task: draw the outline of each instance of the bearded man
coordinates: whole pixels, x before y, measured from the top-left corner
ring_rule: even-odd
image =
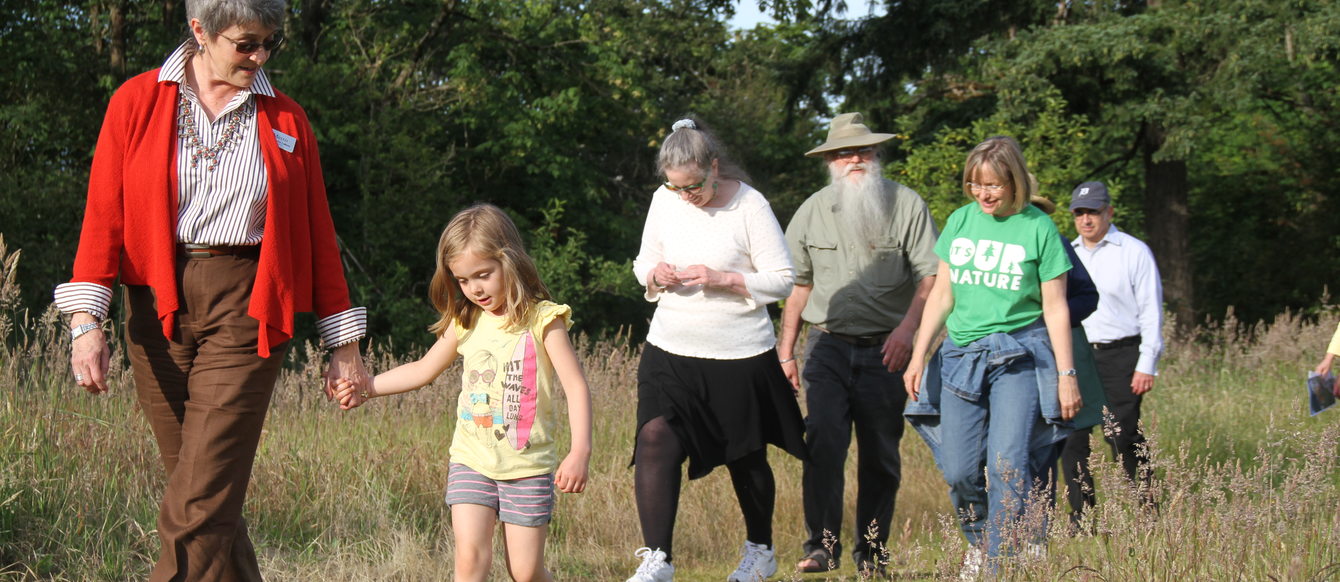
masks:
[[[939,258],[934,254],[937,231],[926,204],[916,192],[881,175],[877,146],[894,135],[870,132],[859,113],[845,113],[833,119],[827,141],[804,155],[824,158],[832,175],[832,183],[807,199],[796,212],[785,233],[796,268],[795,286],[784,307],[778,354],[784,371],[799,394],[802,376],[794,352],[803,319],[810,324],[803,376],[807,409],[806,440],[809,456],[803,472],[804,512],[809,535],[796,570],[803,572],[827,571],[839,566],[843,509],[844,469],[853,426],[858,444],[858,486],[853,559],[863,574],[883,574],[888,553],[882,551],[890,532],[896,494],[901,481],[900,441],[904,431],[902,412],[907,398],[900,375],[907,364],[926,298],[933,286]]]

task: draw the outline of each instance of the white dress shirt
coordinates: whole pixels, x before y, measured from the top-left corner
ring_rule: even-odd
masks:
[[[1077,254],[1092,278],[1099,292],[1100,300],[1096,311],[1082,322],[1089,341],[1096,343],[1105,343],[1137,335],[1141,338],[1139,347],[1140,355],[1135,371],[1156,375],[1157,363],[1163,348],[1162,329],[1162,292],[1160,276],[1153,254],[1146,244],[1110,225],[1108,233],[1092,248],[1087,246],[1082,237],[1072,242]]]

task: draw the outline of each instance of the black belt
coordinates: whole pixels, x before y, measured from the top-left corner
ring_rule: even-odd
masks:
[[[875,335],[857,336],[848,335],[822,330],[828,335],[836,339],[857,347],[863,347],[882,346],[889,334],[887,332]]]
[[[259,258],[259,245],[214,245],[192,244],[179,244],[179,249],[184,256],[195,259],[222,256],[238,256],[255,259]]]
[[[1098,351],[1107,350],[1125,347],[1138,346],[1141,342],[1141,336],[1135,335],[1104,343],[1091,343],[1092,349]]]

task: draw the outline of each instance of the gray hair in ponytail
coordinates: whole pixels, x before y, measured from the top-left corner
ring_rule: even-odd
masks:
[[[702,121],[692,116],[686,116],[673,124],[673,131],[663,142],[657,157],[657,171],[663,175],[666,170],[694,167],[706,174],[711,171],[713,160],[717,162],[718,172],[722,178],[737,180],[748,182],[750,177],[729,156],[724,147],[714,133],[704,125]]]

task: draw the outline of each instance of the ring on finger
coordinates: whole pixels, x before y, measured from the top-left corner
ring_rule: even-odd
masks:
[[[77,383],[78,382],[82,382],[83,380],[83,375],[77,373],[73,376]]]

